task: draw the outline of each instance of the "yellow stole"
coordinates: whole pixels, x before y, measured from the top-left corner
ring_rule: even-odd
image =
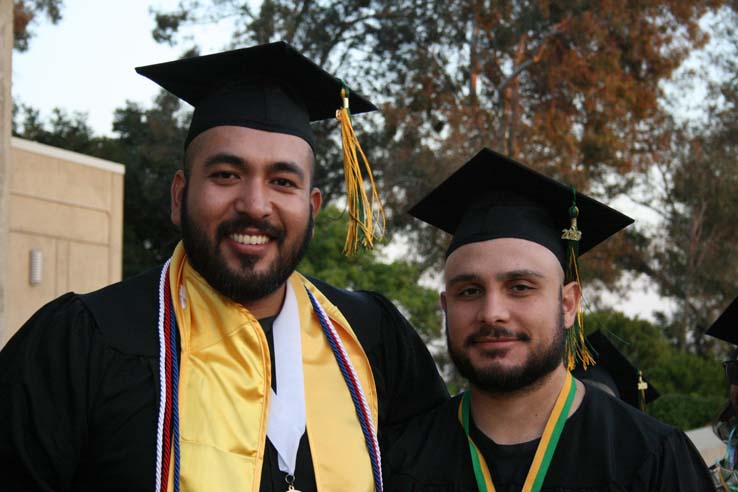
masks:
[[[175,250],[170,267],[170,283],[181,340],[179,399],[181,462],[181,488],[182,492],[207,490],[258,492],[265,447],[271,380],[271,365],[268,345],[263,329],[248,310],[218,294],[189,264],[181,242]],[[376,387],[367,357],[344,316],[316,287],[297,272],[289,279],[296,295],[302,332],[302,357],[305,386],[306,425],[318,490],[372,491],[374,485],[370,460],[349,392],[304,289],[309,289],[333,321],[364,389],[375,425],[378,413]],[[168,490],[173,491],[171,472]]]

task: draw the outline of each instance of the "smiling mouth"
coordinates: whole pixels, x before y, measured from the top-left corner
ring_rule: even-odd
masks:
[[[233,233],[228,237],[237,243],[247,245],[260,245],[265,244],[271,240],[269,236],[263,235],[256,235]]]

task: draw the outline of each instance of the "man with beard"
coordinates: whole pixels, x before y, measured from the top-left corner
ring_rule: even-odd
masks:
[[[511,492],[527,491],[589,492],[614,491],[710,491],[710,478],[700,457],[682,432],[659,422],[597,388],[583,385],[568,372],[577,359],[591,363],[580,329],[577,253],[584,253],[633,221],[593,199],[485,148],[411,209],[410,214],[453,235],[444,267],[445,290],[440,297],[446,315],[448,352],[459,371],[469,382],[469,390],[408,424],[386,455],[387,491],[484,491]]]
[[[294,272],[313,234],[312,222],[321,205],[321,192],[313,186],[315,141],[309,121],[333,117],[338,107],[342,127],[347,127],[349,102],[354,114],[375,108],[283,42],[272,44],[139,68],[140,72],[195,106],[185,146],[184,168],[175,174],[171,187],[171,220],[182,228],[182,241],[164,267],[86,295],[67,294],[45,306],[26,323],[0,354],[0,482],[3,490],[187,490],[191,491],[382,490],[380,444],[388,429],[445,401],[447,392],[422,341],[395,308],[379,294],[344,291]]]

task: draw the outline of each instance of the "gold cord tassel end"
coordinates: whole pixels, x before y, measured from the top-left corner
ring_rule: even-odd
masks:
[[[384,236],[385,224],[385,213],[377,191],[372,171],[365,154],[360,145],[353,129],[349,107],[348,90],[345,86],[340,90],[343,103],[342,107],[336,111],[336,118],[340,121],[342,141],[344,168],[347,196],[347,206],[349,217],[349,224],[343,252],[347,256],[353,255],[357,250],[359,245],[369,249],[373,249],[375,239],[379,240]],[[365,179],[362,173],[362,164],[365,171],[370,190],[368,194],[365,186]]]
[[[577,366],[577,359],[581,362],[582,368],[586,370],[590,366],[594,366],[596,363],[589,350],[584,336],[582,303],[581,298],[577,308],[576,318],[574,324],[567,332],[565,361],[569,372]],[[571,222],[570,228],[563,230],[561,238],[567,242],[566,253],[566,283],[576,281],[581,294],[582,290],[579,274],[578,262],[579,241],[583,233],[577,228],[577,219],[579,212],[576,202],[576,190],[572,188],[573,196],[572,205],[569,210],[569,215]]]

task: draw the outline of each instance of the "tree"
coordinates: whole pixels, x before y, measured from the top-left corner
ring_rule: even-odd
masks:
[[[251,2],[232,0],[190,0],[171,12],[157,12],[154,36],[159,41],[177,44],[189,24],[230,21],[234,27],[234,46],[285,39],[309,57],[356,85],[355,89],[377,96],[382,104],[382,116],[363,119],[360,128],[383,188],[394,230],[410,234],[418,258],[427,266],[438,265],[447,238],[437,231],[419,227],[401,213],[443,175],[485,144],[601,197],[613,197],[630,189],[634,176],[650,168],[665,141],[652,138],[664,126],[665,115],[658,102],[662,94],[661,85],[688,53],[707,39],[697,22],[704,13],[721,5],[721,0],[628,2],[616,4],[608,0],[593,2],[490,1],[472,0],[446,2],[413,0],[394,2],[356,0],[306,2],[268,0],[253,8]],[[612,258],[641,252],[621,234],[585,260],[585,272],[592,271],[607,282],[616,278],[620,264]],[[318,152],[328,164],[320,181],[329,199],[341,187],[340,162],[331,139],[321,138]]]
[[[39,16],[45,16],[48,20],[54,24],[58,23],[62,17],[61,13],[63,6],[63,0],[14,0],[13,7],[14,24],[13,28],[14,40],[14,48],[19,51],[26,51],[29,46],[29,42],[33,35],[31,27],[38,20]]]
[[[735,201],[735,191],[738,187],[738,161],[735,156],[736,146],[733,135],[721,129],[712,134],[687,137],[681,144],[673,164],[674,168],[667,186],[670,191],[665,211],[666,227],[664,231],[670,240],[653,243],[651,261],[642,269],[657,281],[662,294],[676,299],[680,307],[672,324],[672,334],[682,350],[686,349],[691,335],[698,350],[703,346],[702,335],[722,310],[737,293],[738,261],[735,252],[738,247],[738,208]],[[713,128],[719,128],[720,123],[712,121]]]
[[[54,108],[48,122],[41,121],[39,110],[26,105],[14,106],[14,129],[13,133],[27,139],[77,152],[98,156],[106,154],[105,147],[109,140],[96,137],[92,129],[87,122],[87,117],[85,113],[75,112],[70,114],[59,108]]]
[[[712,86],[706,100],[713,101],[708,107],[704,123],[679,125],[672,133],[669,144],[651,175],[650,189],[653,193],[645,199],[662,218],[665,227],[651,232],[652,242],[641,242],[640,247],[648,250],[633,259],[633,269],[647,274],[654,280],[661,294],[675,300],[679,307],[669,323],[670,333],[679,348],[685,350],[690,346],[700,353],[709,353],[716,344],[703,334],[719,314],[738,293],[738,256],[734,253],[738,247],[738,205],[734,193],[738,186],[738,74],[738,69],[732,56],[726,56],[722,62],[728,78]],[[734,22],[738,16],[730,15]],[[738,37],[734,45],[738,47]]]
[[[170,201],[169,186],[175,172],[183,167],[183,143],[186,135],[188,115],[182,113],[180,100],[162,90],[153,107],[148,110],[130,102],[115,112],[113,128],[119,137],[115,160],[126,164],[124,211],[125,222],[124,233],[124,275],[128,276],[163,263],[171,254],[179,238],[179,233],[169,220]]]

